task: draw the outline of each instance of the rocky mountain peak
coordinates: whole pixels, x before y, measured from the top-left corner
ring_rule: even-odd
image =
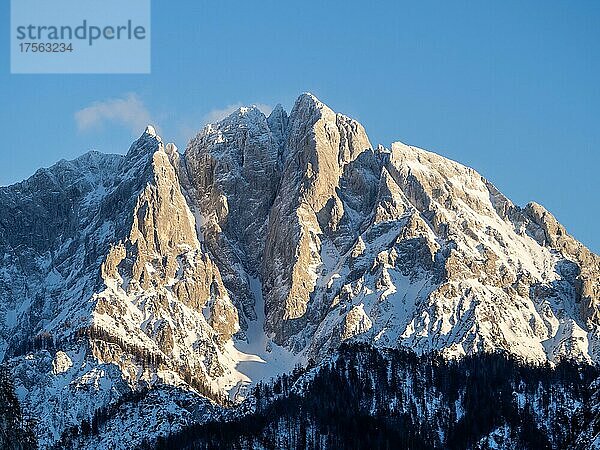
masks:
[[[151,125],[147,125],[146,130],[145,128],[144,134],[145,134],[152,137],[156,137],[157,135],[155,128]]]
[[[269,119],[274,119],[283,117],[287,117],[287,113],[284,108],[279,102],[272,110],[270,114],[269,115]]]
[[[147,162],[153,153],[163,148],[162,139],[156,133],[155,129],[149,124],[138,139],[132,143],[126,155],[126,160],[133,162],[140,161]]]
[[[328,111],[333,112],[329,107],[322,102],[313,94],[309,92],[304,92],[296,99],[292,112],[304,111],[319,110],[324,110]]]

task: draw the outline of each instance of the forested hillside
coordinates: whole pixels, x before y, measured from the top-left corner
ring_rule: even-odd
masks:
[[[272,383],[258,385],[245,406],[255,411],[227,422],[213,422],[189,428],[158,443],[158,449],[187,448],[192,449],[319,448],[505,448],[505,443],[528,449],[584,448],[580,437],[593,419],[589,401],[592,394],[589,387],[598,374],[597,369],[565,362],[553,367],[549,365],[532,366],[523,364],[502,354],[481,354],[454,361],[447,361],[437,356],[419,356],[404,350],[380,351],[366,345],[347,345],[321,366],[279,378]]]
[[[37,441],[33,432],[33,421],[24,419],[19,402],[15,394],[13,381],[9,370],[6,366],[2,365],[0,367],[0,449],[5,450],[22,450],[37,449]]]

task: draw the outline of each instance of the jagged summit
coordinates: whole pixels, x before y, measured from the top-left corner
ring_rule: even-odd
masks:
[[[320,108],[325,108],[329,109],[327,105],[320,101],[316,96],[309,92],[303,92],[297,99],[295,103],[294,108],[302,109],[303,108],[310,108],[312,107],[322,109]]]
[[[229,121],[234,120],[237,118],[244,118],[246,121],[251,122],[255,120],[262,120],[265,115],[257,106],[253,105],[251,106],[244,106],[240,107],[223,120],[221,121]]]
[[[343,342],[365,342],[381,348],[407,347],[419,353],[439,352],[451,358],[482,352],[506,352],[530,363],[555,363],[563,359],[600,363],[600,258],[570,236],[551,214],[534,202],[522,208],[512,203],[476,171],[434,153],[399,143],[374,148],[360,123],[327,107],[311,94],[301,94],[289,114],[278,104],[267,118],[257,107],[242,108],[196,134],[181,155],[174,144],[165,144],[150,125],[124,156],[93,153],[38,173],[23,183],[0,189],[0,351],[11,363],[23,404],[40,419],[44,444],[57,442],[62,431],[88,417],[89,412],[116,402],[128,390],[149,387],[158,399],[175,398],[152,411],[174,417],[175,427],[197,419],[207,407],[199,393],[219,403],[244,397],[248,385],[333,354]],[[143,436],[143,421],[134,421],[132,434]]]
[[[223,127],[227,125],[243,124],[250,125],[267,120],[267,115],[256,105],[252,105],[248,106],[241,106],[237,108],[232,112],[223,118],[214,122],[206,124],[200,134],[201,134],[206,130],[212,130]],[[268,117],[275,116],[287,113],[279,103],[271,112]]]
[[[146,134],[153,137],[157,136],[157,134],[154,127],[151,125],[147,125],[146,130],[145,128],[144,134]]]
[[[272,110],[270,114],[270,116],[278,116],[287,115],[287,113],[284,108],[279,102]]]

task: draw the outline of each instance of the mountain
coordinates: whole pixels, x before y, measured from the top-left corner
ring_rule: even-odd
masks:
[[[29,180],[0,189],[0,356],[10,364],[23,410],[38,419],[37,432],[41,447],[76,445],[85,448],[131,448],[209,421],[230,420],[231,413],[252,404],[251,386],[301,367],[315,367],[334,356],[345,343],[363,344],[379,351],[407,349],[419,356],[438,355],[446,361],[499,353],[532,367],[570,363],[585,367],[597,365],[600,359],[600,258],[570,236],[549,212],[535,202],[519,208],[477,172],[433,153],[400,143],[373,148],[361,124],[332,110],[310,94],[300,95],[289,115],[278,105],[267,118],[257,107],[241,108],[220,122],[203,127],[181,154],[173,144],[165,144],[150,125],[124,156],[93,153],[37,171]]]

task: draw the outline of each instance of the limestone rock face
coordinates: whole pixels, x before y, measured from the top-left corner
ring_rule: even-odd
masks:
[[[72,361],[67,354],[61,351],[57,351],[54,358],[52,362],[53,373],[56,375],[63,373],[69,370],[73,365]]]
[[[352,308],[346,316],[342,336],[341,335],[342,340],[346,340],[360,334],[368,331],[372,326],[372,322],[360,305]]]
[[[574,272],[570,276],[575,276],[574,283],[578,297],[576,299],[579,307],[582,321],[592,325],[600,322],[600,257],[593,253],[567,233],[564,227],[555,219],[553,215],[539,204],[532,202],[525,207],[524,214],[530,219],[529,228],[540,244],[549,246],[556,249],[575,263]]]
[[[151,136],[156,145],[151,157],[151,175],[147,184],[137,197],[129,235],[110,250],[101,268],[106,289],[97,295],[98,305],[94,312],[93,334],[107,333],[110,338],[124,340],[142,352],[149,351],[151,360],[156,359],[159,367],[173,371],[183,379],[189,378],[195,383],[207,383],[214,374],[224,374],[223,363],[218,360],[219,346],[226,342],[239,330],[238,313],[230,300],[217,267],[201,247],[197,234],[195,219],[181,190],[181,185],[174,166],[173,148],[170,156],[157,136]],[[195,350],[194,346],[206,349],[214,357],[206,358]],[[103,360],[107,362],[119,358],[118,354]],[[127,313],[135,305],[135,314]]]
[[[275,109],[269,121],[257,107],[241,109],[218,124],[208,126],[191,141],[185,153],[185,169],[189,183],[187,187],[201,222],[201,232],[204,243],[218,261],[225,285],[229,291],[235,293],[234,300],[245,317],[255,320],[254,301],[250,288],[248,277],[258,277],[264,246],[268,215],[279,183],[281,159],[280,148],[281,136],[287,123],[287,116],[282,108]]]
[[[283,343],[296,332],[306,326],[307,308],[317,277],[316,270],[321,263],[321,236],[327,227],[333,233],[340,225],[345,212],[343,203],[337,190],[346,166],[356,159],[359,154],[371,147],[362,125],[344,116],[336,113],[309,94],[304,94],[297,101],[290,115],[287,133],[285,158],[282,177],[283,181],[270,213],[263,268],[265,303],[268,312],[266,327],[268,332],[274,333],[276,342]]]

